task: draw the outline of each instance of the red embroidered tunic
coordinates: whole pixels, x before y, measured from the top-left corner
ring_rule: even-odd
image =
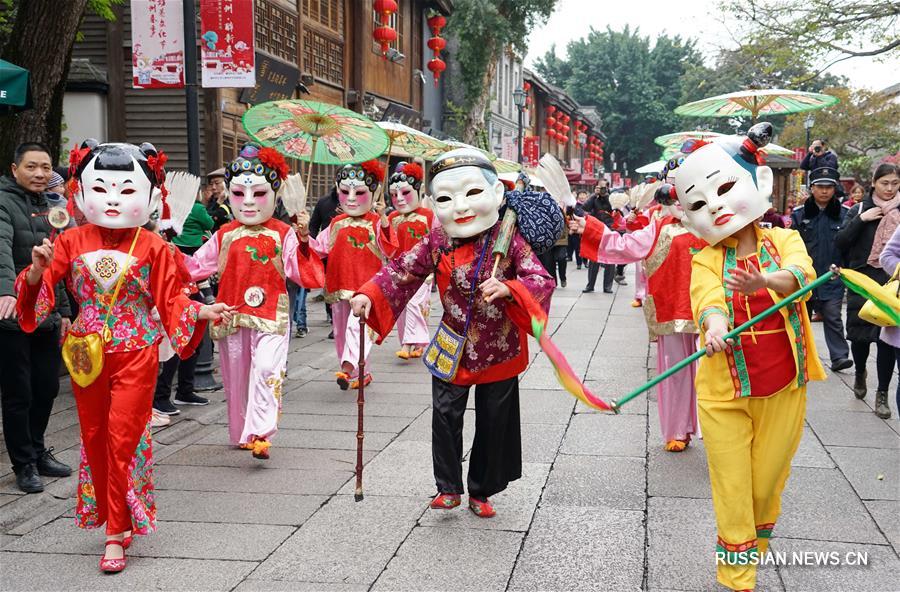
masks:
[[[206,321],[197,321],[201,303],[190,300],[184,293],[176,262],[166,243],[152,231],[141,230],[127,269],[125,263],[136,229],[111,230],[89,224],[68,230],[58,237],[54,244],[54,258],[39,284],[32,286],[25,281],[26,268],[15,281],[18,295],[17,310],[21,327],[27,332],[33,332],[55,305],[53,287],[62,278],[79,304],[79,313],[70,329],[75,336],[101,332],[106,309],[121,273],[127,273],[110,314],[111,341],[105,344],[104,350],[109,353],[135,351],[156,344],[161,338],[160,327],[168,335],[174,349],[181,357],[189,356],[202,337]],[[153,321],[150,310],[156,306],[161,321]]]
[[[389,240],[383,240],[379,243],[383,251],[388,257],[392,258],[411,249],[430,232],[434,221],[434,213],[424,206],[405,214],[395,211],[390,214],[388,219],[391,229],[391,236],[387,239],[394,238],[395,244]]]
[[[289,305],[285,279],[289,278],[307,288],[321,287],[323,277],[322,266],[316,255],[309,250],[307,243],[300,242],[290,226],[276,219],[271,219],[262,224],[249,226],[234,221],[222,226],[211,239],[192,256],[184,258],[194,279],[202,279],[215,272],[219,272],[219,289],[216,300],[238,308],[230,325],[215,324],[210,332],[217,339],[236,332],[239,326],[279,335],[286,334],[289,324]]]
[[[371,211],[360,217],[353,217],[343,214],[334,218],[327,230],[320,233],[314,242],[310,241],[310,246],[322,256],[327,256],[327,265],[325,279],[325,300],[329,303],[350,299],[357,290],[381,269],[385,257],[379,245],[386,241],[391,243],[390,227],[382,230],[379,216]],[[380,238],[383,231],[388,236]]]

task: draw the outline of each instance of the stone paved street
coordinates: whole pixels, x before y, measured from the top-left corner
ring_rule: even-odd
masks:
[[[310,300],[310,335],[293,341],[280,428],[268,463],[228,446],[221,392],[208,408],[186,408],[175,423],[155,433],[156,481],[160,522],[157,534],[134,542],[124,574],[103,577],[97,569],[103,535],[77,529],[72,523],[75,477],[49,482],[44,494],[20,495],[5,452],[0,460],[0,590],[316,590],[341,592],[380,590],[717,590],[713,560],[715,529],[702,441],[697,440],[682,454],[663,453],[654,396],[637,398],[618,416],[595,414],[560,390],[547,359],[537,355],[521,381],[524,476],[494,499],[499,515],[493,520],[480,520],[463,508],[448,512],[425,509],[434,490],[430,451],[430,378],[420,362],[395,359],[395,335],[371,357],[375,381],[366,391],[365,501],[353,502],[356,416],[355,393],[339,392],[332,378],[335,356],[321,304]],[[828,381],[811,386],[805,434],[784,497],[783,518],[776,527],[773,551],[867,552],[868,567],[773,566],[761,568],[758,590],[881,591],[900,589],[900,422],[879,420],[872,412],[873,394],[858,402],[849,389],[853,374],[829,375]],[[655,349],[649,345],[641,311],[630,307],[634,280],[613,295],[580,293],[587,273],[571,267],[568,288],[555,291],[551,316],[554,339],[594,390],[608,399],[623,395],[655,372]],[[69,386],[56,404],[47,439],[64,461],[77,464],[78,424]],[[475,416],[468,415],[466,437],[470,446]]]

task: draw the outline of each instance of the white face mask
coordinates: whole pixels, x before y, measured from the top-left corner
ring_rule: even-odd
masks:
[[[678,169],[675,185],[679,201],[684,211],[683,223],[696,235],[712,244],[716,244],[761,217],[768,210],[774,175],[769,167],[763,166],[756,167],[756,184],[749,171],[740,165],[721,147],[715,144],[710,144],[689,155]]]
[[[132,158],[135,169],[131,171],[111,170],[95,170],[96,157],[85,167],[80,180],[80,189],[76,196],[77,205],[91,224],[111,229],[136,228],[148,223],[152,212],[157,209],[161,195],[159,188],[154,188],[136,161]]]
[[[420,204],[420,199],[419,192],[411,185],[405,181],[394,183],[390,185],[390,194],[395,210],[403,214],[411,212],[417,209]]]
[[[352,217],[359,217],[364,215],[371,210],[372,202],[372,193],[365,184],[359,182],[347,180],[342,180],[337,186],[338,200],[344,213]]]
[[[435,214],[448,235],[455,238],[466,238],[475,236],[494,226],[499,218],[499,209],[503,199],[504,191],[502,183],[498,180],[492,184],[488,183],[479,167],[465,166],[438,173],[432,180],[431,186],[433,207]]]
[[[245,174],[241,173],[230,180],[229,191],[230,206],[234,217],[243,225],[256,225],[264,223],[272,217],[276,206],[276,194],[264,176],[253,174]]]

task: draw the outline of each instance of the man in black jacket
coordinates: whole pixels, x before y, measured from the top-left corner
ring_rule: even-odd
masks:
[[[21,330],[15,317],[16,294],[14,285],[17,275],[32,262],[31,249],[50,236],[51,227],[48,221],[48,203],[44,194],[53,169],[48,149],[39,144],[26,142],[16,149],[12,171],[13,178],[0,177],[0,400],[2,404],[4,438],[19,488],[28,494],[43,491],[41,476],[64,477],[71,473],[71,468],[55,459],[50,449],[45,448],[44,435],[59,387],[60,361],[60,334],[66,332],[71,322],[68,299],[60,285],[56,287],[56,309],[33,334],[28,334]]]
[[[330,192],[326,195],[319,198],[316,203],[310,218],[309,229],[310,235],[314,238],[324,229],[330,226],[332,219],[338,215],[338,211],[340,204],[338,199],[336,186],[332,186]],[[331,304],[325,303],[327,322],[332,323]],[[334,333],[332,329],[328,336],[329,340],[334,338]],[[327,266],[327,258],[322,259],[323,266]]]
[[[611,229],[615,223],[611,213],[613,209],[609,199],[610,193],[605,180],[601,180],[596,187],[594,193],[584,204],[584,210],[585,214],[593,216],[602,222]],[[612,293],[613,280],[616,274],[616,266],[612,264],[602,264],[588,260],[588,283],[583,292],[588,293],[594,291],[601,264],[604,270],[603,277],[603,293]]]
[[[830,168],[819,168],[810,173],[811,196],[802,207],[794,210],[792,214],[792,227],[801,234],[818,276],[827,272],[832,264],[840,265],[841,254],[835,242],[835,238],[845,220],[846,210],[835,195],[835,190],[839,182],[838,171]],[[842,314],[844,287],[842,282],[836,280],[827,283],[813,292],[814,307],[823,317],[825,338],[831,361],[831,370],[838,371],[852,367],[853,363],[849,358],[849,345],[845,338]]]

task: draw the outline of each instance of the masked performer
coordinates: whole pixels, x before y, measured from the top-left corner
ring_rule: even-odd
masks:
[[[726,343],[722,338],[727,332],[816,278],[813,264],[798,233],[780,228],[762,229],[754,222],[768,210],[774,175],[758,151],[771,138],[772,126],[765,122],[752,127],[744,139],[731,137],[696,147],[677,168],[674,186],[684,214],[684,224],[710,244],[692,258],[691,305],[708,356],[700,361],[696,379],[700,419],[708,461],[718,533],[717,560],[718,582],[734,590],[753,590],[756,578],[755,554],[765,552],[780,510],[782,492],[803,432],[807,382],[826,378],[816,350],[805,304],[797,301]]]
[[[298,215],[297,230],[272,217],[288,169],[283,157],[275,150],[248,144],[242,148],[238,157],[226,167],[225,177],[231,207],[235,220],[224,225],[185,262],[195,282],[218,272],[219,284],[217,300],[234,307],[236,312],[230,322],[212,325],[212,338],[219,340],[221,369],[228,407],[230,443],[252,451],[254,457],[267,460],[272,437],[277,429],[290,335],[289,304],[285,278],[306,288],[320,287],[323,274],[320,260],[308,247],[308,213]]]
[[[391,236],[395,238],[397,245],[383,240],[381,246],[388,257],[392,259],[408,251],[431,231],[436,219],[432,211],[421,205],[420,191],[424,175],[422,167],[415,163],[400,162],[390,178],[389,190],[395,210],[387,217],[391,228]],[[429,277],[411,299],[397,320],[397,327],[401,348],[396,355],[402,359],[419,358],[429,341],[427,319],[429,312],[432,281]]]
[[[432,449],[434,473],[438,492],[430,507],[447,510],[459,506],[462,489],[463,422],[470,386],[475,386],[476,427],[468,476],[469,508],[478,516],[486,518],[496,514],[488,498],[504,490],[510,482],[521,477],[521,448],[518,385],[518,376],[528,366],[527,333],[519,327],[529,327],[534,306],[548,311],[554,283],[520,232],[513,234],[508,254],[500,263],[496,277],[491,276],[492,251],[500,229],[498,210],[504,197],[503,186],[490,162],[480,153],[467,148],[447,152],[432,165],[430,190],[435,212],[441,226],[422,238],[412,249],[391,262],[360,290],[352,302],[354,313],[365,317],[369,326],[383,339],[429,275],[435,273],[444,310],[441,326],[424,353],[424,360],[432,374]],[[562,216],[557,203],[545,193],[547,210],[557,216],[561,232]],[[519,211],[520,223],[526,223],[525,208]],[[543,246],[553,245],[558,236],[558,231]]]
[[[184,358],[190,355],[202,337],[205,321],[231,315],[226,304],[206,306],[190,300],[183,292],[172,251],[156,233],[141,229],[157,206],[163,189],[165,156],[149,144],[100,144],[90,139],[72,153],[72,183],[77,205],[89,223],[68,230],[52,244],[48,241],[33,249],[33,264],[21,273],[17,281],[19,322],[25,331],[33,331],[53,307],[53,285],[64,278],[80,309],[62,349],[71,376],[81,429],[82,449],[76,523],[85,529],[106,523],[107,547],[99,569],[115,573],[126,568],[124,550],[131,542],[131,534],[146,534],[156,528],[151,469],[152,458],[148,427],[156,377],[159,341],[163,332],[168,335],[177,354]],[[155,304],[160,321],[150,316]]]
[[[383,245],[392,242],[387,216],[372,211],[375,204],[374,196],[384,176],[384,166],[375,159],[359,164],[346,165],[338,171],[335,180],[340,207],[343,213],[334,218],[328,228],[322,230],[309,244],[319,255],[328,259],[325,281],[325,302],[331,304],[336,351],[341,368],[335,373],[337,383],[342,390],[358,387],[358,370],[360,335],[360,323],[351,320],[350,299],[357,290],[380,270],[385,260]],[[364,338],[364,355],[367,360],[371,347],[371,337],[367,332]],[[372,381],[371,373],[366,371],[365,385]]]
[[[634,231],[623,235],[609,229],[594,217],[576,218],[570,225],[574,232],[582,232],[581,254],[584,258],[611,264],[641,262],[646,275],[647,293],[643,308],[651,340],[657,342],[657,369],[662,372],[696,351],[696,326],[693,320],[690,297],[691,262],[693,254],[706,245],[704,241],[694,236],[682,225],[683,211],[670,202],[652,211],[649,222],[645,219],[633,223],[648,225],[630,227]],[[684,450],[697,430],[696,393],[694,382],[696,364],[687,371],[676,374],[660,383],[657,398],[661,430],[667,451],[679,452]],[[676,156],[660,175],[664,180],[679,160]]]

